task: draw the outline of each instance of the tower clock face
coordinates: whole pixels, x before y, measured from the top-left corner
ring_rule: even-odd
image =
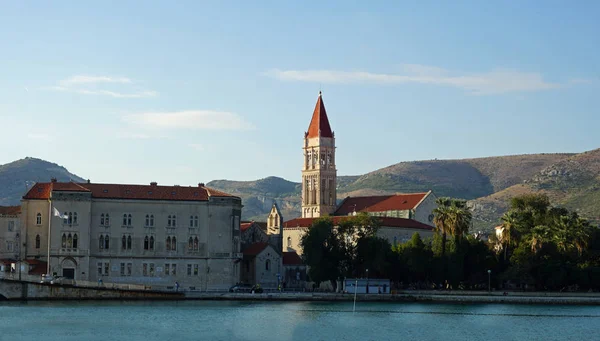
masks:
[[[432,222],[434,218],[434,215],[432,214],[431,213],[428,217],[429,222]]]

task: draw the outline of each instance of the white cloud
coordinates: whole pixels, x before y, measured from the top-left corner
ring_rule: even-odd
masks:
[[[457,74],[441,68],[416,64],[404,64],[402,68],[403,74],[381,73],[376,73],[361,71],[309,70],[285,70],[273,69],[265,73],[267,76],[286,81],[296,81],[349,84],[362,83],[372,83],[388,85],[394,84],[413,83],[447,86],[463,89],[471,93],[483,95],[513,92],[536,91],[554,89],[564,86],[563,84],[548,82],[538,73],[525,72],[503,69],[499,69],[481,73]]]
[[[204,151],[205,149],[205,147],[203,145],[194,143],[190,143],[192,144],[187,145],[191,148],[197,151]]]
[[[96,76],[80,75],[76,75],[66,79],[58,82],[63,86],[70,86],[76,84],[102,83],[118,83],[127,84],[132,83],[131,79],[123,77],[118,77]]]
[[[234,113],[217,111],[201,110],[186,110],[188,111],[166,112],[152,112],[126,115],[122,118],[124,122],[149,128],[178,129],[201,130],[243,130],[254,129],[253,125],[247,122],[240,116]]]
[[[153,97],[158,95],[158,92],[145,90],[131,90],[131,85],[135,84],[131,79],[124,77],[92,76],[84,75],[76,75],[66,79],[58,81],[58,85],[49,87],[47,89],[55,91],[68,92],[87,95],[96,95],[109,96],[115,98],[140,98]],[[112,86],[112,89],[107,89],[99,86],[104,85]],[[125,89],[118,90],[114,88],[115,86],[120,87],[125,86]]]

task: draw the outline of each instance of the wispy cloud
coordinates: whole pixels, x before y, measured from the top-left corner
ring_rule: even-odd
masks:
[[[86,75],[76,75],[66,79],[58,81],[58,85],[49,87],[47,89],[55,91],[68,92],[86,95],[98,95],[109,96],[115,98],[144,98],[157,96],[159,92],[146,90],[131,89],[135,82],[129,78],[123,77],[96,76]],[[107,86],[112,88],[107,90]],[[121,87],[117,90],[115,87]]]
[[[473,94],[484,95],[497,94],[513,92],[539,91],[559,88],[568,85],[546,81],[540,73],[500,69],[482,73],[453,73],[441,68],[416,64],[406,64],[402,66],[403,73],[377,73],[362,71],[309,70],[285,70],[273,69],[266,72],[267,76],[286,81],[295,81],[350,84],[365,83],[372,83],[388,85],[410,83],[427,84],[459,88]],[[578,79],[576,83],[582,83]]]
[[[197,151],[204,151],[205,149],[205,147],[203,145],[194,143],[190,143],[192,144],[187,145],[191,148]]]
[[[123,121],[132,124],[149,128],[174,129],[201,130],[247,130],[255,128],[252,124],[246,121],[240,116],[230,112],[202,110],[186,110],[188,111],[166,112],[151,112],[127,115],[123,117]]]

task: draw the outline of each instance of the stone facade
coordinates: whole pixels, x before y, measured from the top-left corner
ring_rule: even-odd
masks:
[[[159,186],[154,182],[149,186],[131,185],[76,184],[52,182],[37,184],[26,194],[22,202],[22,220],[27,239],[26,257],[45,260],[50,257],[49,272],[80,280],[142,284],[158,288],[173,288],[176,282],[185,290],[227,289],[239,280],[240,240],[240,219],[242,206],[240,198],[210,189],[201,184],[197,187]],[[48,244],[48,230],[51,236]]]
[[[20,224],[21,208],[18,206],[10,206],[6,207],[0,207],[0,271],[10,271],[10,266],[22,256],[23,249],[22,245],[27,241],[21,239],[21,228]]]

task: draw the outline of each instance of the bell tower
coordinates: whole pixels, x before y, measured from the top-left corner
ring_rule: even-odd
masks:
[[[335,153],[335,140],[333,131],[331,129],[323,101],[321,92],[320,91],[308,130],[305,134],[303,150],[304,158],[302,173],[302,218],[312,218],[325,216],[333,214],[336,208],[336,180]]]

